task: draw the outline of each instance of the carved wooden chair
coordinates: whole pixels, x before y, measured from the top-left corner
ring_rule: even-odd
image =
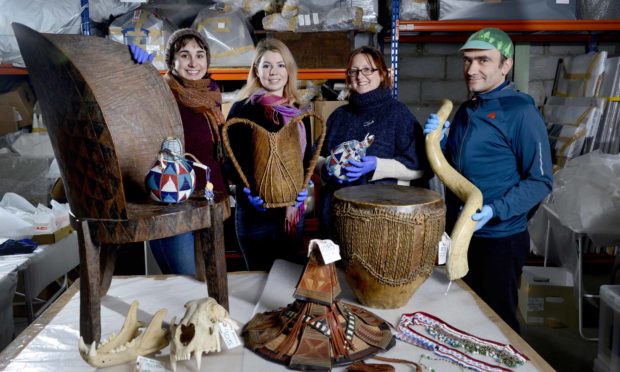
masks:
[[[116,259],[116,249],[119,245],[167,237],[195,230],[196,279],[207,282],[208,294],[228,309],[228,296],[223,231],[223,221],[229,213],[226,196],[220,194],[213,205],[197,197],[176,205],[162,205],[150,200],[144,186],[144,177],[155,159],[163,139],[171,135],[183,140],[182,123],[174,97],[157,70],[151,65],[138,65],[133,62],[126,46],[103,38],[77,35],[41,34],[23,25],[13,23],[13,27],[37,96],[61,173],[72,214],[72,224],[78,233],[80,261],[80,333],[87,344],[100,339],[100,300],[109,289]]]

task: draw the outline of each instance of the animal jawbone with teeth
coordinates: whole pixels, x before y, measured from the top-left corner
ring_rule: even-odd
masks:
[[[192,355],[195,357],[198,370],[200,370],[201,366],[202,353],[217,352],[221,351],[218,323],[223,322],[230,324],[235,329],[240,328],[235,321],[231,319],[225,308],[220,305],[212,298],[208,297],[200,299],[188,301],[185,305],[186,311],[179,324],[175,324],[176,316],[172,320],[170,326],[171,341],[170,346],[170,359],[173,371],[176,371],[176,363],[180,360],[189,360]]]
[[[169,342],[167,336],[168,331],[162,327],[163,321],[167,311],[166,309],[161,309],[156,313],[148,326],[141,332],[145,325],[137,319],[138,301],[134,301],[131,305],[124,323],[118,335],[113,333],[106,339],[97,346],[95,340],[89,347],[84,342],[83,338],[80,338],[79,347],[79,352],[82,357],[89,365],[99,368],[107,367],[135,361],[138,356],[142,356],[157,352],[167,346]]]

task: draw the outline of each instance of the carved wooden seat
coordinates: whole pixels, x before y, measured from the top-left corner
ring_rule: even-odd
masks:
[[[183,129],[177,105],[169,89],[153,65],[138,65],[133,62],[126,46],[103,38],[89,36],[42,34],[20,24],[13,24],[18,43],[37,95],[65,187],[72,214],[72,223],[78,232],[80,260],[80,333],[87,344],[100,339],[100,298],[105,295],[111,282],[117,245],[166,237],[197,230],[195,247],[197,279],[207,282],[209,295],[228,309],[228,298],[223,233],[223,220],[229,214],[225,195],[219,195],[220,201],[210,205],[203,199],[195,197],[184,203],[173,205],[162,205],[150,200],[144,187],[144,177],[156,157],[163,139],[171,135],[183,139]]]

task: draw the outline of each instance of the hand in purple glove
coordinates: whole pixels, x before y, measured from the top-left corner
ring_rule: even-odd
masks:
[[[140,47],[134,44],[128,44],[132,57],[136,63],[141,64],[142,64],[148,61],[148,62],[152,62],[155,56],[155,52],[154,52],[150,54],[146,51]]]
[[[267,210],[263,207],[264,201],[258,196],[252,196],[249,188],[245,187],[243,191],[246,195],[251,205],[260,212],[264,212]]]
[[[298,208],[303,204],[305,200],[308,196],[308,191],[309,187],[313,184],[312,181],[309,181],[308,187],[300,192],[296,198],[296,202],[295,207]]]
[[[363,156],[359,162],[354,160],[353,159],[349,160],[349,166],[345,167],[345,174],[347,178],[347,181],[351,182],[357,180],[362,176],[366,174],[375,170],[377,165],[377,158],[374,156]]]
[[[439,125],[439,117],[434,113],[433,113],[428,116],[426,123],[425,121],[423,132],[425,136],[434,131]],[[441,133],[440,142],[444,138],[446,131],[446,129],[450,127],[450,122],[446,120],[442,130],[442,135]]]
[[[321,173],[322,171],[321,177],[324,182],[331,181],[341,184],[343,183],[343,180],[338,178],[334,174],[329,171],[328,166],[328,162],[324,162],[326,163],[321,167]]]
[[[488,205],[484,205],[480,211],[481,212],[474,213],[472,216],[472,220],[477,221],[478,221],[474,231],[477,231],[483,227],[493,216],[493,209]]]

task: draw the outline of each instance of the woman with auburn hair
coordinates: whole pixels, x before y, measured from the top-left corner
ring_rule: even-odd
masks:
[[[296,87],[297,66],[291,53],[284,43],[276,39],[263,39],[258,44],[246,84],[237,95],[236,101],[231,108],[227,119],[240,118],[249,120],[271,132],[276,132],[286,125],[295,125],[298,129],[300,147],[303,157],[302,169],[306,168],[311,157],[311,140],[309,128],[304,122],[292,120],[301,114],[299,94]],[[249,270],[269,270],[276,257],[297,261],[299,257],[298,253],[301,246],[301,233],[303,229],[303,202],[307,196],[307,190],[300,192],[295,206],[267,209],[263,208],[264,201],[258,196],[252,194],[252,189],[244,187],[237,172],[227,163],[226,171],[229,177],[236,185],[236,202],[235,221],[237,237]],[[238,125],[230,128],[228,132],[231,148],[241,168],[249,174],[253,167],[253,142],[250,128]]]
[[[425,153],[422,127],[406,106],[391,96],[389,72],[385,63],[383,54],[375,48],[364,46],[351,51],[348,60],[346,74],[346,85],[349,92],[349,103],[336,109],[327,119],[327,133],[316,168],[321,172],[322,185],[320,190],[319,203],[321,210],[321,233],[324,237],[328,236],[330,206],[333,193],[341,187],[371,183],[426,186],[431,173]],[[344,168],[340,178],[331,173],[325,160],[334,148],[344,142],[354,140],[362,142],[367,134],[374,135],[374,140],[360,161],[351,160],[350,165]]]

